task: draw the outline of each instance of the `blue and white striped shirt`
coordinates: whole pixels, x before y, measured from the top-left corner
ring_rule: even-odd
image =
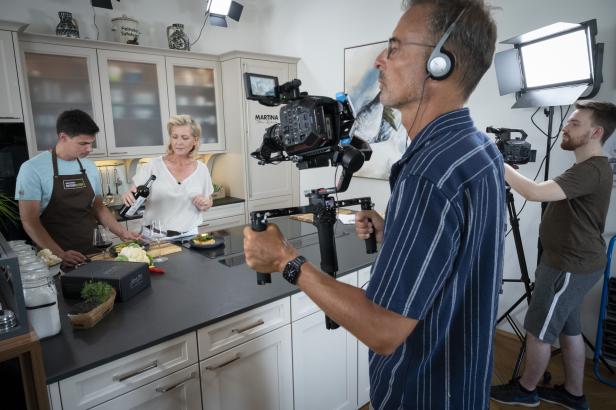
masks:
[[[370,353],[371,402],[376,409],[487,409],[489,405],[494,329],[503,263],[503,249],[506,212],[504,174],[502,156],[486,135],[475,128],[467,108],[443,114],[425,127],[415,138],[401,159],[392,166],[390,179],[391,193],[386,215],[383,245],[373,268],[367,295],[371,300],[389,310],[420,321],[411,335],[393,354],[386,356]]]

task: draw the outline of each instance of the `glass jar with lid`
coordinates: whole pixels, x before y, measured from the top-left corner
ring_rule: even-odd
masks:
[[[52,278],[48,276],[48,271],[46,272],[42,269],[35,270],[22,272],[22,283],[28,320],[34,329],[38,337],[41,339],[58,334],[61,328],[57,299],[57,292]]]

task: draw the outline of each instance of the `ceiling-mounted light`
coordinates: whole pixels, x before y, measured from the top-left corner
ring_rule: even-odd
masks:
[[[112,5],[111,0],[91,0],[91,5],[94,7],[109,9],[113,9]],[[120,0],[116,0],[118,1]]]
[[[243,5],[232,0],[211,0],[208,8],[210,24],[222,27],[227,27],[226,16],[236,21],[239,21],[243,10]]]

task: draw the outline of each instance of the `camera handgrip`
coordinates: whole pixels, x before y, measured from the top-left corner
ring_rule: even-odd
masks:
[[[261,220],[254,216],[253,216],[251,220],[251,227],[253,231],[261,232],[266,230],[267,226],[267,221]],[[267,273],[257,272],[257,285],[264,285],[271,282],[271,274]]]
[[[372,230],[374,231],[370,234],[369,238],[365,240],[365,242],[366,252],[369,254],[376,253],[377,249],[376,240],[376,233],[374,229]],[[362,203],[361,205],[361,209],[364,210],[372,210],[372,205],[369,203]],[[368,219],[372,224],[372,221],[369,217]]]

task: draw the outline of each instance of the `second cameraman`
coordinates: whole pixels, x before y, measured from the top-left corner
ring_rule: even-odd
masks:
[[[574,152],[576,163],[566,171],[552,180],[537,183],[521,175],[509,165],[505,165],[505,178],[511,187],[530,201],[549,202],[540,224],[540,238],[543,249],[540,263],[535,272],[535,286],[524,324],[527,331],[525,368],[521,378],[513,383],[492,387],[491,397],[500,403],[537,406],[541,400],[562,405],[570,409],[587,409],[588,405],[583,394],[585,348],[581,332],[580,311],[584,296],[601,276],[606,263],[606,249],[602,235],[608,210],[612,186],[612,170],[602,151],[603,144],[613,132],[616,126],[616,105],[606,102],[580,101],[564,127],[561,148]],[[554,388],[536,387],[547,367],[551,353],[551,346],[558,337],[565,367],[565,383]]]

